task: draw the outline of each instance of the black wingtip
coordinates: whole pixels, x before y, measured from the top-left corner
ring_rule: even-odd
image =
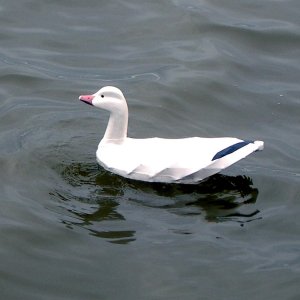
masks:
[[[212,161],[219,159],[227,155],[232,153],[245,146],[251,143],[254,143],[254,141],[243,141],[238,143],[237,143],[230,146],[216,153],[212,159]]]

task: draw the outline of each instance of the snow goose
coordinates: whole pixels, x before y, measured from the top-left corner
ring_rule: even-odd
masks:
[[[90,95],[80,95],[79,100],[96,107],[109,111],[110,115],[107,127],[103,138],[99,143],[96,155],[98,163],[108,170],[114,173],[130,179],[152,182],[157,182],[191,184],[195,184],[212,175],[219,172],[245,157],[251,153],[263,149],[264,145],[263,141],[252,141],[229,137],[213,138],[194,137],[178,139],[151,138],[137,139],[127,137],[128,117],[128,108],[127,103],[123,94],[117,87],[107,86],[102,88],[94,94]]]

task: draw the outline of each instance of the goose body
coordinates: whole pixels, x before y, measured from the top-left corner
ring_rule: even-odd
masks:
[[[98,163],[108,170],[112,172],[127,178],[151,182],[181,183],[188,184],[196,183],[224,169],[255,151],[262,150],[264,145],[263,141],[247,141],[236,138],[227,137],[217,138],[209,138],[195,137],[179,139],[148,138],[144,139],[135,139],[127,137],[128,115],[128,110],[126,101],[121,91],[117,88],[108,86],[101,89],[96,93],[92,95],[83,95],[78,98],[85,103],[110,111],[110,116],[107,128],[104,137],[99,143],[96,155]]]

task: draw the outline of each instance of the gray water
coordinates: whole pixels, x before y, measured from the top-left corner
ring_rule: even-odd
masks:
[[[236,0],[110,1],[24,1],[1,0],[0,5],[0,218],[0,299],[185,299],[300,299],[300,225],[300,141],[299,137],[300,95],[300,2],[289,0],[240,1]],[[92,93],[106,85],[115,85],[124,91],[129,107],[129,136],[136,137],[232,136],[247,139],[265,140],[265,151],[254,154],[220,174],[196,186],[149,184],[126,180],[105,171],[96,165],[95,150],[105,130],[108,118],[107,113],[78,102],[78,95]]]

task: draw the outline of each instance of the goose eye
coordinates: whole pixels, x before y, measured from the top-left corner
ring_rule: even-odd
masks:
[[[102,93],[101,97],[104,98],[104,95]]]

